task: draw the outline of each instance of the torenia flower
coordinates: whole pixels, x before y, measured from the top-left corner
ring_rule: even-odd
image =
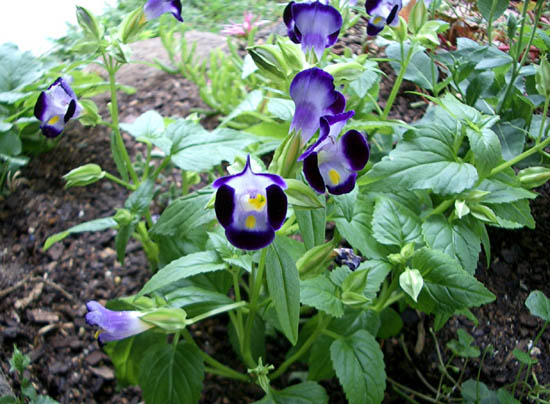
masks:
[[[41,92],[35,105],[34,110],[34,116],[42,122],[40,128],[45,136],[51,138],[56,137],[61,134],[64,129],[65,125],[71,118],[77,118],[82,110],[82,106],[78,102],[75,93],[64,78],[59,77],[55,82],[48,87],[48,90]]]
[[[356,130],[350,130],[337,140],[337,136],[349,118],[354,115],[353,111],[330,116],[321,117],[321,127],[319,139],[300,156],[299,160],[303,160],[303,171],[306,179],[312,188],[320,193],[324,193],[326,188],[328,192],[336,195],[348,193],[353,190],[357,176],[357,172],[364,168],[369,158],[369,146],[364,136]]]
[[[398,14],[402,7],[402,0],[366,0],[366,10],[370,17],[367,27],[367,34],[370,36],[375,36],[381,31],[382,31],[386,24],[394,26],[398,25],[399,21]]]
[[[178,21],[183,22],[181,15],[182,7],[180,0],[148,0],[144,7],[144,13],[147,19],[150,20],[156,18],[165,13],[170,12]]]
[[[254,15],[248,11],[244,11],[244,20],[242,23],[224,24],[223,26],[224,28],[221,32],[225,34],[234,36],[243,37],[247,37],[250,33],[254,27],[262,26],[270,21],[266,20],[258,20],[258,17],[254,18]]]
[[[140,319],[143,313],[136,311],[114,311],[107,309],[96,301],[90,301],[86,304],[88,311],[85,317],[88,324],[101,327],[98,338],[100,343],[104,343],[122,339],[138,334],[154,326]]]
[[[247,250],[254,250],[262,248],[268,245],[273,241],[276,232],[282,225],[286,216],[287,206],[287,199],[283,189],[286,189],[286,183],[280,176],[273,174],[256,174],[251,170],[250,156],[248,156],[244,170],[240,173],[215,180],[212,186],[216,189],[215,210],[218,221],[225,229],[226,236],[230,243],[239,248]]]
[[[315,134],[320,124],[320,118],[325,115],[331,115],[341,113],[345,108],[346,102],[343,94],[335,90],[334,81],[333,77],[328,73],[316,67],[302,71],[297,74],[290,85],[290,94],[295,104],[295,111],[290,130],[301,131],[302,146]]]
[[[340,14],[334,7],[324,4],[319,1],[315,1],[310,3],[296,3],[292,0],[285,8],[283,16],[286,25],[289,38],[295,43],[301,43],[303,52],[306,53],[311,49],[313,49],[318,59],[321,59],[324,49],[333,45],[337,40],[342,24],[342,18]]]

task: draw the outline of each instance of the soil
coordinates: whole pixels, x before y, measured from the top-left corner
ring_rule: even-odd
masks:
[[[114,248],[115,230],[87,233],[68,237],[44,253],[42,246],[47,237],[84,221],[112,215],[128,195],[127,190],[105,181],[86,187],[65,189],[61,176],[84,163],[97,163],[110,172],[116,172],[109,151],[109,132],[103,127],[83,127],[79,124],[70,124],[55,150],[36,157],[21,172],[26,180],[0,204],[0,367],[14,391],[18,389],[18,380],[9,371],[8,360],[15,345],[32,359],[27,375],[40,393],[49,395],[62,403],[138,403],[142,398],[138,387],[117,388],[111,363],[94,338],[94,331],[84,323],[85,302],[93,299],[101,302],[136,293],[151,275],[144,255],[137,242],[130,242],[125,265],[118,264]],[[480,323],[477,327],[463,317],[452,318],[438,334],[437,342],[446,361],[449,353],[444,344],[456,336],[456,329],[464,328],[475,337],[474,344],[482,350],[490,343],[495,349],[481,364],[481,379],[493,388],[513,382],[519,364],[511,354],[514,348],[526,348],[543,324],[531,316],[523,303],[530,291],[538,288],[550,297],[550,269],[546,249],[550,244],[550,187],[539,188],[540,196],[530,203],[538,228],[507,231],[490,229],[492,257],[489,269],[481,255],[476,276],[498,297],[495,302],[473,311]],[[426,391],[417,375],[421,373],[429,382],[437,386],[439,375],[435,343],[429,331],[434,319],[407,310],[404,314],[403,344],[395,337],[382,342],[388,376],[402,384],[420,391]],[[200,99],[195,85],[180,77],[155,70],[143,70],[143,66],[132,72],[126,72],[127,83],[137,87],[137,94],[120,96],[121,120],[129,123],[146,110],[154,109],[164,116],[186,116],[192,108],[207,108]],[[233,354],[227,338],[227,319],[221,316],[197,325],[192,332],[199,344],[223,363],[242,371],[246,371]],[[200,403],[250,403],[263,397],[258,387],[207,375]],[[540,384],[550,383],[550,335],[547,331],[533,353],[540,362],[533,368]],[[402,93],[416,86],[406,83],[392,116],[410,122],[418,118],[422,110],[411,110],[408,106],[413,99]],[[345,403],[345,397],[336,379],[322,383],[330,394],[330,403]],[[288,348],[279,340],[269,340],[270,363],[278,364],[283,360],[282,353]],[[363,49],[364,26],[360,26],[349,37],[346,44],[359,50]],[[476,377],[480,360],[473,360],[466,367],[465,378]],[[130,137],[124,137],[132,155],[143,151]],[[386,402],[403,402],[392,390],[388,382]],[[382,84],[381,99],[385,99],[390,91],[391,77]],[[106,117],[106,98],[97,97],[100,112]],[[402,347],[406,347],[412,360],[407,360]],[[205,121],[206,126],[212,127],[216,121]],[[148,49],[161,48],[150,44]]]

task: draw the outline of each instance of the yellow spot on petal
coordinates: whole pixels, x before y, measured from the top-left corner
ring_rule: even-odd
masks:
[[[379,16],[376,16],[373,20],[373,24],[375,25],[379,25],[383,20],[383,18]]]
[[[249,197],[248,202],[249,204],[252,208],[253,209],[257,211],[261,211],[264,207],[266,203],[266,198],[263,194],[258,194],[254,197]]]
[[[98,339],[100,334],[104,331],[100,329],[101,330],[97,330],[94,336],[95,339]]]
[[[253,215],[249,215],[246,219],[245,221],[245,225],[247,229],[254,229],[256,225],[256,219]]]
[[[48,125],[55,125],[59,120],[60,119],[58,115],[57,115],[55,116],[53,116],[48,122],[47,121]]]
[[[332,185],[338,185],[340,182],[340,174],[334,169],[330,169],[328,173],[329,175],[330,180],[332,183]]]

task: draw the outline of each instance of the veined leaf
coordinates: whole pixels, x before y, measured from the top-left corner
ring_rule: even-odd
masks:
[[[373,216],[372,226],[373,230],[373,235],[378,242],[387,245],[392,245],[402,247],[407,244],[413,242],[417,244],[421,244],[421,222],[418,216],[404,206],[387,197],[381,197],[376,200]]]
[[[335,317],[341,317],[344,313],[344,308],[342,302],[336,296],[336,286],[326,277],[322,275],[313,278],[304,280],[300,282],[300,297],[301,303],[325,312]]]
[[[62,240],[71,234],[76,233],[91,231],[99,231],[103,230],[117,226],[117,224],[113,217],[107,217],[105,218],[95,219],[87,222],[81,223],[70,228],[65,231],[55,234],[49,237],[44,244],[43,251],[45,251],[49,248],[55,243]]]

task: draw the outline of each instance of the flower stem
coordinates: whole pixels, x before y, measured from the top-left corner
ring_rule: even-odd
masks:
[[[546,146],[550,145],[550,136],[545,139],[545,140],[541,142],[512,159],[499,165],[491,170],[489,177],[494,175],[498,173],[503,170],[512,166],[531,155],[543,150]]]
[[[382,117],[384,121],[387,118],[395,100],[398,92],[401,86],[405,74],[411,59],[413,55],[414,48],[414,44],[411,44],[406,57],[404,61],[402,59],[401,68],[399,74],[395,82],[391,92],[385,106]],[[402,48],[404,43],[401,43]]]
[[[113,175],[108,172],[105,171],[105,178],[106,178],[126,188],[131,191],[134,191],[138,188],[134,185],[124,181]]]
[[[547,97],[544,104],[542,118],[542,122],[541,122],[538,136],[536,140],[537,145],[541,142],[543,133],[546,125],[547,117],[550,101],[550,97]]]

